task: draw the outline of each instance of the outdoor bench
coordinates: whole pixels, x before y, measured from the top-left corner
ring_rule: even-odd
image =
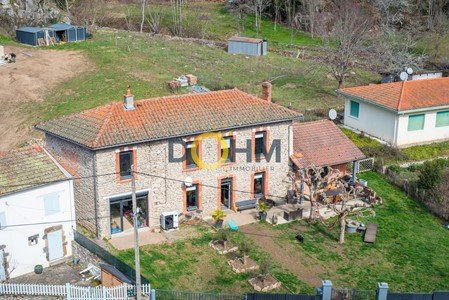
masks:
[[[235,205],[238,211],[242,211],[242,210],[255,208],[258,204],[258,202],[256,198],[255,198],[253,199],[252,199],[236,202]]]

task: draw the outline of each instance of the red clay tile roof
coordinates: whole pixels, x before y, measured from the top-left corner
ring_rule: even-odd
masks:
[[[45,152],[41,147],[34,147],[34,148],[6,153],[0,153],[0,195],[8,194],[14,192],[42,185],[48,182],[63,180],[68,179],[59,168]]]
[[[295,123],[293,127],[293,154],[291,158],[294,164],[299,168],[306,168],[310,166],[331,166],[365,158],[365,155],[352,142],[332,121],[326,120],[303,123]]]
[[[396,111],[403,111],[435,107],[449,105],[449,77],[443,77],[445,78],[426,79],[371,85],[340,89],[337,92],[344,95],[348,95],[363,99],[367,101]]]
[[[178,136],[192,135],[204,132],[285,121],[299,118],[301,114],[267,101],[263,100],[239,90],[238,89],[212,92],[172,96],[135,101],[136,110],[124,110],[123,102],[117,102],[57,119],[50,120],[34,126],[38,129],[92,149],[104,148]]]

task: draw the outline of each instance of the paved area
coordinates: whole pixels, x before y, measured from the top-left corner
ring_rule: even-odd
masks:
[[[83,286],[88,286],[92,283],[84,281],[82,277],[79,273],[81,270],[81,266],[77,265],[70,265],[65,262],[63,262],[57,265],[44,268],[43,272],[40,274],[31,273],[11,279],[9,283],[36,284],[63,285],[67,283],[74,285]]]

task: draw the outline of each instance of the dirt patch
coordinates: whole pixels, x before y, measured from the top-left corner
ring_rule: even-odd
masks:
[[[225,254],[238,251],[238,247],[234,245],[234,244],[228,241],[227,242],[219,241],[211,241],[209,244],[210,247],[215,250],[220,254]]]
[[[250,285],[257,291],[262,292],[267,292],[271,290],[277,289],[281,287],[281,282],[277,281],[275,278],[268,274],[269,275],[263,276],[265,277],[260,276],[256,277],[249,280]]]
[[[269,253],[276,262],[278,262],[304,282],[312,286],[320,286],[321,280],[319,276],[325,272],[323,268],[314,264],[307,264],[307,266],[302,262],[308,259],[303,256],[294,249],[293,245],[285,243],[281,249],[276,243],[275,240],[279,233],[279,232],[266,226],[262,226],[258,224],[252,224],[250,225],[242,226],[239,230],[240,232],[245,234],[249,237],[259,246],[265,251]]]
[[[32,129],[32,120],[23,112],[27,106],[32,106],[41,101],[56,87],[61,83],[88,70],[91,64],[81,52],[77,51],[40,50],[29,47],[5,46],[5,53],[15,53],[17,56],[17,62],[0,66],[0,78],[2,78],[0,86],[0,118],[2,121],[0,123],[0,151],[7,151],[24,142],[37,137],[42,137],[42,134]]]
[[[234,272],[238,273],[247,272],[258,269],[259,267],[255,261],[249,257],[245,257],[245,259],[241,258],[238,258],[228,261],[228,263],[231,267]]]

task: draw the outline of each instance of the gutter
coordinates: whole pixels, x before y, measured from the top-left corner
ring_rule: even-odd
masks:
[[[398,115],[402,115],[404,114],[424,112],[429,111],[443,109],[449,109],[449,104],[447,105],[428,107],[416,109],[406,110],[402,110],[400,111],[393,109],[387,107],[370,101],[362,98],[344,93],[337,90],[336,92],[337,94],[345,97],[346,98],[362,102],[368,104],[393,112]]]
[[[40,128],[35,125],[34,128],[35,129],[45,133],[61,139],[71,143],[73,143],[83,148],[94,151],[127,146],[140,144],[144,143],[171,139],[176,138],[188,137],[194,135],[199,135],[204,133],[213,132],[217,132],[225,130],[229,130],[260,126],[272,124],[276,124],[285,122],[289,121],[291,122],[295,120],[301,120],[304,118],[303,115],[298,116],[298,117],[279,120],[268,122],[264,122],[246,125],[240,126],[235,126],[206,131],[202,131],[190,133],[176,135],[163,137],[159,138],[149,139],[124,143],[105,146],[96,148],[90,147],[80,143],[67,138],[61,136]]]

